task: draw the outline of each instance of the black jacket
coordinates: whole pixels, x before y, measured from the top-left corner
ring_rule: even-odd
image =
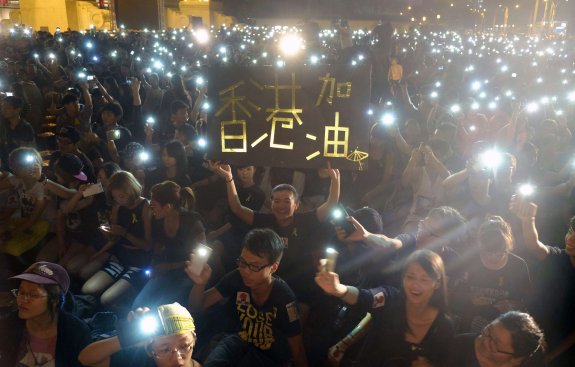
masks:
[[[60,311],[58,317],[55,367],[83,367],[78,360],[78,355],[82,349],[91,343],[90,329],[85,323],[68,312]],[[0,321],[0,366],[5,367],[11,367],[16,365],[21,342],[25,331],[25,324],[24,320],[19,319],[16,311]]]

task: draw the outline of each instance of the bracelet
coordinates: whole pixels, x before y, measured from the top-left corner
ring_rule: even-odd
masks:
[[[224,182],[229,183],[233,181],[234,180],[233,177],[229,180],[228,180]]]

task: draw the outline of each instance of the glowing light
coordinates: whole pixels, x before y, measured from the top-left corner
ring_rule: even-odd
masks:
[[[295,34],[286,34],[280,39],[279,43],[279,47],[282,53],[287,56],[291,56],[295,55],[305,48],[303,40],[299,35]]]
[[[454,105],[450,107],[450,111],[453,113],[457,113],[461,112],[461,108],[458,104]]]
[[[203,28],[196,30],[194,35],[197,42],[201,44],[205,44],[209,41],[210,37],[209,32],[205,29]]]
[[[140,324],[140,330],[143,334],[150,335],[155,333],[159,326],[158,320],[154,317],[152,316],[148,316],[141,319]]]
[[[382,122],[385,126],[389,126],[393,124],[395,121],[395,117],[394,115],[390,113],[385,113],[382,118]]]

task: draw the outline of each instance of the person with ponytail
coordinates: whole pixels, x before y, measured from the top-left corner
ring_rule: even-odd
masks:
[[[195,197],[191,188],[183,187],[172,181],[165,181],[154,185],[151,189],[151,210],[153,214],[152,231],[153,248],[154,252],[152,266],[149,270],[150,280],[136,298],[132,308],[157,306],[164,303],[176,301],[185,304],[192,285],[184,272],[185,262],[197,244],[206,242],[204,223],[200,215],[194,211],[195,203]]]

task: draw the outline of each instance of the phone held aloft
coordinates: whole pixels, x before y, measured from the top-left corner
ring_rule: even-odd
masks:
[[[200,275],[211,254],[213,250],[209,247],[200,243],[192,252],[190,268],[191,272],[196,275]]]

